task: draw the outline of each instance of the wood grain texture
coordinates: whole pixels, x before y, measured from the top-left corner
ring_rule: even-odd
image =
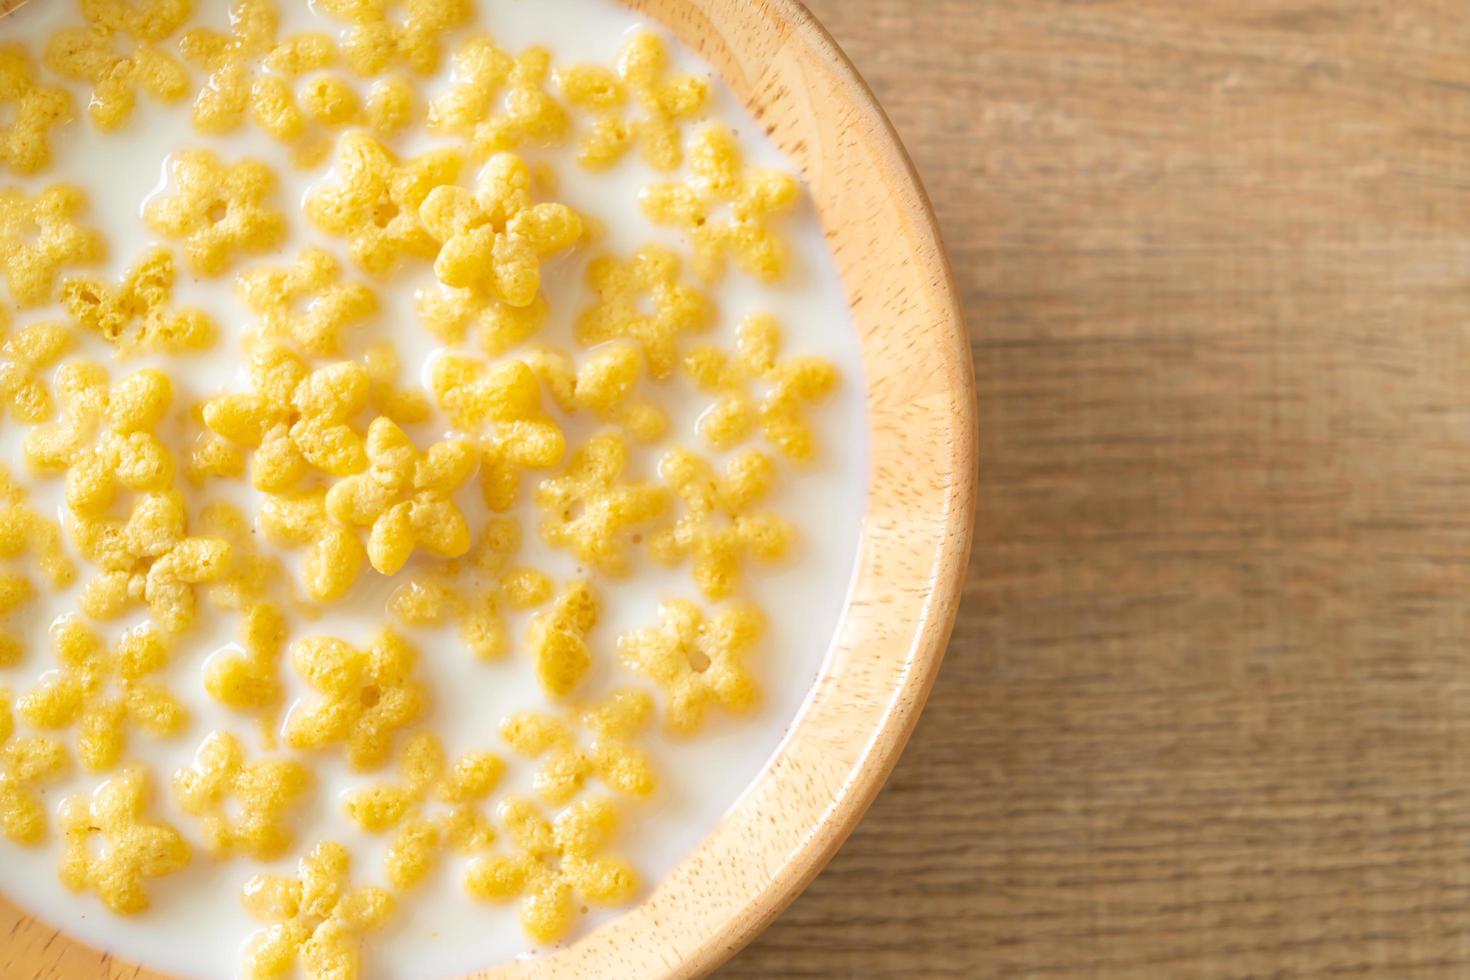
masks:
[[[965,603],[931,703],[888,788],[827,871],[724,975],[728,977],[1463,977],[1470,974],[1470,160],[1470,24],[1463,2],[1334,0],[809,0],[879,95],[924,176],[950,249],[971,329],[981,408],[980,511]]]

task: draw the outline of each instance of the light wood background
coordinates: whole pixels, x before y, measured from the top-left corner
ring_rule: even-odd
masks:
[[[836,861],[774,926],[725,970],[725,977],[1470,977],[1470,13],[1460,0],[814,0],[809,3],[866,75],[905,139],[939,212],[971,324],[982,420],[979,522],[965,605],[929,708],[887,789]]]

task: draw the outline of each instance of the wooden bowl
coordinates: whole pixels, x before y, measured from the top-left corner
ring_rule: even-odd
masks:
[[[929,203],[898,137],[862,79],[812,15],[797,0],[625,0],[629,5],[662,22],[715,68],[805,175],[852,304],[866,374],[871,444],[870,485],[854,587],[831,656],[805,709],[766,771],[712,834],[635,908],[550,955],[491,968],[476,976],[685,977],[707,974],[751,940],[785,908],[830,859],[878,793],[909,736],[938,670],[956,613],[972,533],[977,436],[972,364],[953,281]],[[0,976],[161,980],[160,976],[100,954],[0,902]]]

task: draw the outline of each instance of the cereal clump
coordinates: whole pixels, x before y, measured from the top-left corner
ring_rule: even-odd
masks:
[[[311,772],[300,763],[286,758],[247,762],[242,744],[229,733],[215,732],[199,747],[193,766],[174,773],[173,787],[182,810],[199,820],[207,849],[218,858],[239,852],[261,860],[270,860],[285,854],[293,840],[286,816],[311,786]]]
[[[162,44],[181,27],[192,13],[193,0],[85,0],[80,9],[88,24],[84,27],[63,29],[52,38],[45,51],[46,67],[66,77],[92,84],[89,112],[94,123],[103,130],[118,129],[132,117],[139,91],[166,103],[183,99],[188,91],[188,72]]]
[[[696,604],[681,599],[660,606],[661,626],[635,630],[618,639],[618,649],[625,663],[662,687],[666,697],[665,717],[670,730],[692,734],[702,726],[708,709],[716,705],[734,713],[750,711],[759,697],[756,683],[745,662],[748,654],[758,642],[764,629],[763,619],[752,605],[729,606],[708,620]]]
[[[23,845],[35,845],[44,840],[48,831],[47,809],[38,790],[46,784],[59,780],[70,768],[71,762],[64,745],[55,739],[39,736],[16,736],[10,691],[0,687],[0,832],[12,842]]]
[[[278,179],[265,163],[249,159],[230,165],[208,150],[186,150],[171,159],[168,170],[174,186],[174,193],[149,199],[143,213],[148,227],[157,233],[182,242],[184,259],[197,275],[214,276],[222,274],[243,254],[271,251],[285,239],[286,225],[281,215],[266,203],[275,193]]]
[[[578,719],[531,711],[514,713],[501,722],[501,735],[517,754],[543,761],[535,776],[535,792],[550,805],[565,805],[581,790],[588,779],[594,777],[627,796],[638,798],[651,796],[656,784],[650,756],[629,740],[640,734],[650,721],[654,705],[646,692],[626,688],[615,692],[604,701],[585,710]],[[579,726],[592,734],[592,740],[583,746],[578,737]]]
[[[51,300],[59,273],[65,268],[95,264],[102,259],[105,250],[102,236],[76,223],[78,218],[88,205],[85,193],[74,185],[54,184],[32,199],[15,187],[0,188],[0,266],[15,304],[21,307],[35,307]]]
[[[189,847],[176,830],[167,824],[149,821],[146,814],[151,802],[152,788],[146,769],[130,768],[101,784],[90,797],[78,795],[68,798],[59,809],[59,823],[66,842],[60,870],[61,881],[74,891],[92,891],[115,913],[132,916],[148,909],[151,903],[146,887],[147,880],[181,871],[192,860]]]
[[[62,303],[77,323],[116,347],[124,355],[144,353],[189,353],[206,349],[214,343],[218,330],[213,320],[203,311],[192,308],[175,309],[171,304],[176,275],[173,255],[167,249],[156,249],[144,255],[116,288],[99,279],[78,277],[65,280],[62,289]]]
[[[8,107],[9,126],[0,135],[0,163],[19,173],[34,174],[46,168],[51,160],[50,130],[68,122],[74,117],[75,105],[71,94],[62,88],[43,85],[37,79],[33,59],[23,47],[13,44],[0,45],[0,107]]]

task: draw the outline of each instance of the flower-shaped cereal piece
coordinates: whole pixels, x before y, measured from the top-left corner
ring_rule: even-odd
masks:
[[[600,605],[589,584],[583,581],[576,581],[568,584],[551,608],[533,617],[528,629],[527,645],[532,655],[538,680],[547,691],[557,696],[569,695],[584,677],[591,665],[591,656],[586,639],[599,617]]]
[[[680,228],[693,239],[695,271],[708,281],[722,277],[728,259],[748,275],[770,283],[783,277],[789,265],[789,250],[783,239],[772,229],[770,222],[793,209],[800,195],[799,183],[791,175],[773,170],[746,170],[734,135],[719,126],[709,126],[695,135],[690,150],[692,175],[686,182],[670,182],[647,187],[640,198],[646,216],[657,224]]]
[[[414,676],[418,653],[402,636],[385,628],[365,651],[332,636],[313,636],[298,641],[291,646],[291,660],[297,674],[320,695],[312,704],[295,707],[287,717],[285,728],[286,744],[299,749],[318,749],[342,743],[349,763],[360,772],[376,768],[389,756],[396,733],[420,718],[428,705],[428,691]]]
[[[45,575],[50,585],[59,589],[75,580],[75,569],[65,550],[59,523],[54,519],[40,514],[26,502],[24,491],[15,483],[8,471],[0,466],[0,559],[11,561],[29,553]],[[29,577],[21,573],[8,571],[0,574],[0,617],[4,617],[31,602],[37,593]],[[14,666],[23,658],[26,648],[15,631],[0,634],[0,667]]]
[[[37,79],[33,61],[26,49],[18,44],[8,43],[0,47],[0,107],[9,107],[8,116],[12,120],[0,137],[0,163],[21,174],[34,174],[48,166],[51,160],[49,130],[74,119],[75,105],[71,94],[63,88],[41,85]]]
[[[130,768],[101,784],[90,796],[77,795],[64,800],[57,819],[66,843],[60,866],[60,880],[73,891],[93,891],[114,914],[131,915],[145,911],[151,905],[145,881],[180,871],[188,865],[192,856],[188,845],[171,825],[149,821],[146,813],[152,800],[152,787],[146,768]]]
[[[34,424],[49,419],[55,410],[50,388],[43,375],[59,361],[73,346],[73,337],[64,324],[53,322],[34,323],[16,332],[12,330],[9,314],[0,307],[0,403],[12,418],[22,422]]]
[[[290,267],[262,266],[249,270],[238,278],[238,289],[245,303],[260,319],[261,332],[264,336],[293,341],[306,355],[335,356],[341,352],[343,331],[358,326],[378,309],[376,293],[364,284],[343,280],[340,265],[331,254],[319,248],[310,247],[302,250]]]
[[[601,346],[579,367],[563,352],[548,350],[533,351],[525,360],[550,392],[560,408],[568,414],[586,410],[604,422],[620,424],[637,441],[647,443],[661,439],[668,430],[668,414],[654,401],[637,397],[633,394],[644,368],[644,358],[637,347],[624,343],[612,343]]]
[[[275,759],[247,762],[242,744],[232,735],[217,730],[198,748],[193,766],[176,771],[172,784],[181,809],[200,821],[207,851],[219,859],[239,852],[264,862],[282,856],[293,842],[287,815],[312,785],[311,771],[295,760]]]
[[[666,723],[673,732],[692,733],[702,726],[708,708],[714,704],[734,713],[752,710],[758,699],[758,688],[744,661],[765,630],[762,617],[754,607],[742,604],[727,607],[712,619],[706,619],[696,604],[682,599],[660,605],[661,626],[634,630],[618,639],[619,652],[627,665],[654,680],[666,692]]]
[[[350,793],[345,800],[346,813],[364,830],[377,834],[397,830],[385,858],[388,879],[395,889],[406,890],[419,884],[433,869],[446,847],[462,853],[482,850],[493,842],[495,836],[487,818],[480,812],[480,805],[499,782],[505,765],[494,753],[472,751],[451,764],[438,737],[423,732],[406,743],[399,761],[400,782],[385,782]]]
[[[187,527],[187,514],[183,498],[177,491],[139,495],[135,500],[130,515],[124,520],[77,514],[71,522],[71,535],[83,557],[100,568],[102,573],[89,582],[78,603],[82,611],[94,619],[107,620],[119,617],[136,604],[146,603],[154,622],[170,633],[181,633],[194,623],[197,613],[196,586],[221,581],[229,572],[232,562],[231,548],[224,540],[189,535]]]
[[[52,37],[45,50],[45,65],[60,75],[92,84],[89,112],[97,127],[110,131],[128,122],[136,105],[138,89],[160,101],[175,102],[188,94],[188,74],[178,60],[160,45],[185,23],[192,11],[193,0],[85,0],[80,7],[88,23],[85,27],[65,28]],[[131,52],[124,38],[132,39]]]
[[[540,262],[569,248],[581,238],[583,227],[579,215],[565,204],[552,202],[532,203],[531,169],[516,154],[502,153],[492,157],[478,175],[475,192],[453,185],[436,186],[423,201],[418,214],[431,237],[442,245],[433,267],[440,282],[451,289],[483,288],[481,284],[493,284],[488,292],[513,307],[527,307],[536,300],[540,287]]]
[[[105,249],[103,238],[94,231],[80,227],[76,219],[87,207],[86,195],[80,188],[67,184],[54,184],[32,199],[15,187],[0,189],[0,266],[16,305],[30,308],[45,303],[52,299],[56,278],[63,268],[94,264],[102,259]]]
[[[64,744],[54,739],[38,736],[16,737],[10,691],[0,687],[0,833],[15,844],[36,845],[45,839],[48,828],[46,807],[40,791],[44,785],[58,780],[69,771],[71,763]]]
[[[520,522],[508,517],[491,517],[468,554],[446,568],[427,570],[412,576],[390,596],[388,611],[406,625],[436,625],[451,617],[458,621],[461,639],[481,660],[497,660],[509,650],[501,605],[527,610],[550,598],[552,582],[545,574],[530,568],[508,566],[511,558],[521,546]]]
[[[541,510],[540,533],[548,545],[568,549],[580,561],[613,575],[625,574],[629,565],[625,537],[662,516],[669,506],[668,491],[654,483],[619,483],[628,462],[628,445],[618,434],[601,433],[588,440],[574,455],[562,475],[542,481],[536,492],[536,503]]]
[[[368,273],[385,278],[404,257],[435,258],[439,245],[420,222],[419,208],[433,188],[456,181],[464,163],[460,154],[450,150],[435,150],[403,162],[370,136],[352,131],[339,140],[334,181],[315,184],[306,197],[304,213],[322,231],[349,239],[354,260]]]
[[[183,242],[184,259],[197,275],[216,276],[226,271],[241,254],[273,251],[285,238],[286,224],[282,216],[267,204],[277,188],[277,179],[267,164],[250,158],[230,165],[208,150],[185,150],[172,158],[168,168],[176,190],[171,195],[151,197],[144,206],[144,220],[154,232]]]
[[[321,602],[333,601],[345,595],[357,580],[367,557],[355,529],[338,525],[327,515],[326,490],[318,489],[294,495],[268,495],[261,505],[260,518],[262,529],[278,543],[308,547],[303,570],[303,585],[308,597]]]
[[[786,556],[796,532],[786,521],[771,513],[751,510],[767,496],[776,474],[769,458],[753,449],[730,459],[721,477],[705,459],[682,449],[667,452],[660,464],[660,474],[684,504],[684,512],[673,525],[650,538],[649,551],[657,561],[672,566],[692,557],[694,582],[709,599],[722,599],[732,594],[738,584],[743,557],[772,562]]]
[[[628,741],[644,730],[653,712],[652,698],[644,691],[629,689],[614,692],[606,701],[583,712],[580,723],[595,736],[586,747],[579,744],[577,722],[554,714],[528,711],[515,714],[502,721],[501,732],[507,743],[520,755],[544,760],[535,777],[535,791],[550,805],[565,805],[582,789],[588,778],[596,777],[615,790],[635,798],[651,796],[656,784],[651,760],[645,752]]]
[[[681,335],[708,329],[714,310],[704,294],[679,282],[681,264],[676,254],[660,247],[645,246],[626,262],[607,255],[594,260],[588,267],[588,281],[599,297],[594,305],[580,315],[575,322],[575,338],[584,345],[599,344],[612,339],[626,339],[638,343],[644,351],[652,376],[661,380],[672,374],[678,362],[678,341]]]
[[[387,576],[400,570],[417,547],[443,557],[458,557],[468,551],[472,538],[464,516],[452,499],[453,492],[471,476],[477,464],[476,453],[468,443],[454,440],[440,441],[421,454],[404,431],[392,420],[380,416],[370,425],[365,447],[371,464],[365,472],[342,479],[329,490],[325,501],[329,516],[347,526],[370,527],[367,553],[371,566]]]
[[[59,668],[42,676],[36,687],[19,699],[18,711],[29,724],[45,730],[78,729],[78,754],[86,767],[98,772],[115,766],[125,749],[130,726],[160,737],[181,733],[188,720],[186,708],[168,691],[150,678],[167,665],[171,652],[167,636],[149,624],[129,630],[110,651],[103,638],[73,615],[59,620],[51,630]]]
[[[733,357],[714,347],[700,347],[685,358],[685,369],[701,389],[721,397],[699,420],[698,432],[714,448],[724,450],[739,444],[758,428],[770,443],[796,463],[810,463],[817,454],[816,438],[804,416],[806,406],[824,399],[838,386],[838,372],[831,363],[816,357],[780,357],[780,325],[767,314],[747,317],[737,329],[737,348]],[[765,382],[765,393],[758,405],[750,392],[754,381]]]
[[[394,911],[394,899],[385,889],[369,886],[350,887],[351,854],[338,843],[322,842],[300,861],[298,877],[258,874],[248,881],[243,892],[243,904],[255,918],[273,924],[248,938],[243,955],[243,975],[249,980],[284,980],[295,975],[298,962],[301,974],[314,980],[357,980],[362,974],[362,936],[381,928]]]
[[[344,46],[344,53],[350,66],[361,76],[375,76],[389,68],[401,64],[421,75],[430,75],[438,69],[442,55],[442,35],[470,22],[474,13],[473,5],[467,0],[321,0],[325,12],[351,23]],[[402,17],[395,20],[390,14],[401,7]]]
[[[600,113],[593,126],[583,139],[578,160],[588,168],[603,169],[615,163],[636,143],[644,161],[657,170],[672,171],[683,161],[679,124],[703,113],[708,97],[708,81],[697,75],[668,76],[668,52],[663,40],[650,32],[639,32],[631,37],[620,53],[616,73],[595,65],[575,65],[558,75],[563,94],[574,104]],[[635,103],[643,116],[631,118],[624,111],[629,100]]]
[[[66,280],[62,288],[62,302],[78,324],[112,344],[124,355],[147,353],[181,354],[204,350],[214,343],[218,330],[213,320],[203,311],[192,308],[173,308],[171,304],[176,273],[173,255],[166,248],[148,251],[115,288],[101,279],[77,277]]]
[[[305,360],[280,341],[261,340],[250,350],[250,371],[254,392],[222,394],[204,404],[202,412],[205,425],[214,433],[237,444],[254,448],[250,476],[254,487],[268,493],[280,493],[295,487],[311,466],[330,476],[347,476],[365,469],[369,461],[361,438],[351,424],[352,417],[368,404],[372,380],[365,366],[348,360],[310,371]]]
[[[578,898],[590,905],[610,906],[629,901],[640,887],[638,875],[626,862],[602,853],[617,830],[617,810],[606,800],[584,800],[559,814],[554,823],[547,821],[532,801],[514,798],[501,807],[501,819],[519,854],[483,856],[472,862],[466,874],[466,887],[472,896],[483,901],[507,902],[521,896],[521,924],[533,940],[549,944],[561,938],[571,929],[578,913]]]
[[[454,56],[454,84],[430,103],[428,126],[432,131],[466,138],[479,159],[529,143],[550,144],[563,139],[570,125],[565,110],[544,90],[550,67],[550,54],[542,47],[530,47],[514,58],[486,36],[469,39]]]

